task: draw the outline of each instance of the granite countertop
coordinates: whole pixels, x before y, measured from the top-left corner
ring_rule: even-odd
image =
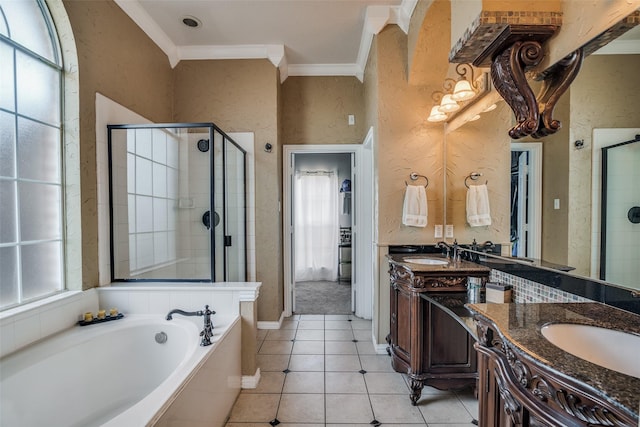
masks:
[[[456,261],[438,254],[388,254],[387,258],[393,263],[404,266],[414,272],[427,272],[431,273],[436,272],[440,272],[444,274],[455,272],[476,272],[486,274],[491,271],[489,267],[480,265],[476,263],[464,260]],[[447,265],[431,265],[419,264],[410,262],[410,258],[429,258],[449,261]]]
[[[520,350],[523,356],[538,362],[565,376],[571,377],[593,388],[595,394],[637,417],[640,392],[640,379],[598,366],[570,354],[553,345],[542,336],[541,327],[549,323],[578,323],[619,330],[640,335],[640,316],[599,303],[543,303],[537,304],[467,304],[466,307],[478,317],[495,325],[500,335]]]

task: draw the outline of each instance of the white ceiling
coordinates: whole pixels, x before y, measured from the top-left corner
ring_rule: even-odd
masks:
[[[290,75],[352,75],[362,80],[372,38],[388,24],[397,24],[407,33],[409,21],[418,0],[114,0],[118,5],[132,18],[167,55],[172,67],[183,59],[233,59],[266,58],[279,68],[282,82]],[[596,53],[640,53],[639,26]],[[195,17],[202,23],[199,28],[189,28],[181,22],[185,16]]]
[[[398,24],[406,33],[410,17],[418,0],[116,0],[117,4],[150,36],[167,55],[173,67],[182,59],[227,59],[266,58],[279,67],[283,80],[289,75],[352,75],[362,78],[372,37],[387,24]],[[202,24],[199,28],[186,27],[182,22],[184,16],[196,17]]]

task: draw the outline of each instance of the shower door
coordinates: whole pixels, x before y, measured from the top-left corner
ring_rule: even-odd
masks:
[[[224,247],[229,235],[227,228],[226,184],[231,181],[225,178],[225,146],[235,144],[219,129],[211,123],[183,124],[108,125],[111,231],[111,276],[113,281],[245,281],[244,263],[233,261],[243,266],[240,273],[236,267],[232,278],[228,274],[228,258]],[[242,191],[240,198],[244,199],[244,172],[241,184],[233,181],[234,191]],[[234,233],[245,233],[244,224],[234,227]],[[241,149],[238,156],[244,163],[244,153]],[[234,239],[244,242],[244,234]],[[244,259],[244,252],[233,256]],[[237,215],[239,222],[244,222],[243,216]]]
[[[601,255],[600,278],[609,282],[637,288],[640,275],[640,211],[640,134],[636,139],[607,147],[602,148]]]

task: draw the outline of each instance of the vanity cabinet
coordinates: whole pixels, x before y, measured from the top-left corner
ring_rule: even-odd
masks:
[[[479,426],[638,426],[637,417],[621,409],[619,404],[615,404],[600,396],[595,395],[592,388],[573,378],[559,373],[548,366],[527,357],[507,340],[501,337],[495,327],[487,321],[478,319],[478,344],[477,342],[479,380],[478,389],[479,411]]]
[[[490,269],[467,262],[454,263],[446,268],[433,268],[409,265],[390,258],[390,331],[387,340],[394,370],[408,375],[411,391],[410,398],[413,405],[417,404],[423,387],[427,385],[444,390],[457,389],[476,385],[477,379],[476,352],[474,348],[475,340],[449,310],[443,310],[442,306],[453,307],[466,312],[465,306],[467,295],[466,289],[468,276],[481,277],[483,282],[487,280]]]

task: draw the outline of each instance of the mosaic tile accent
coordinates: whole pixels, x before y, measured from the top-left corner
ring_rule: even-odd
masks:
[[[498,270],[492,269],[490,275],[490,281],[505,284],[511,285],[513,289],[512,296],[513,303],[558,303],[581,302],[593,302],[592,300],[547,286],[543,284],[535,282],[506,273]]]
[[[471,63],[495,41],[505,30],[509,25],[527,25],[552,26],[558,28],[562,25],[562,12],[536,12],[530,11],[526,12],[506,11],[482,11],[478,17],[474,20],[466,30],[463,36],[459,39],[451,50],[449,56],[449,61],[453,63]]]

